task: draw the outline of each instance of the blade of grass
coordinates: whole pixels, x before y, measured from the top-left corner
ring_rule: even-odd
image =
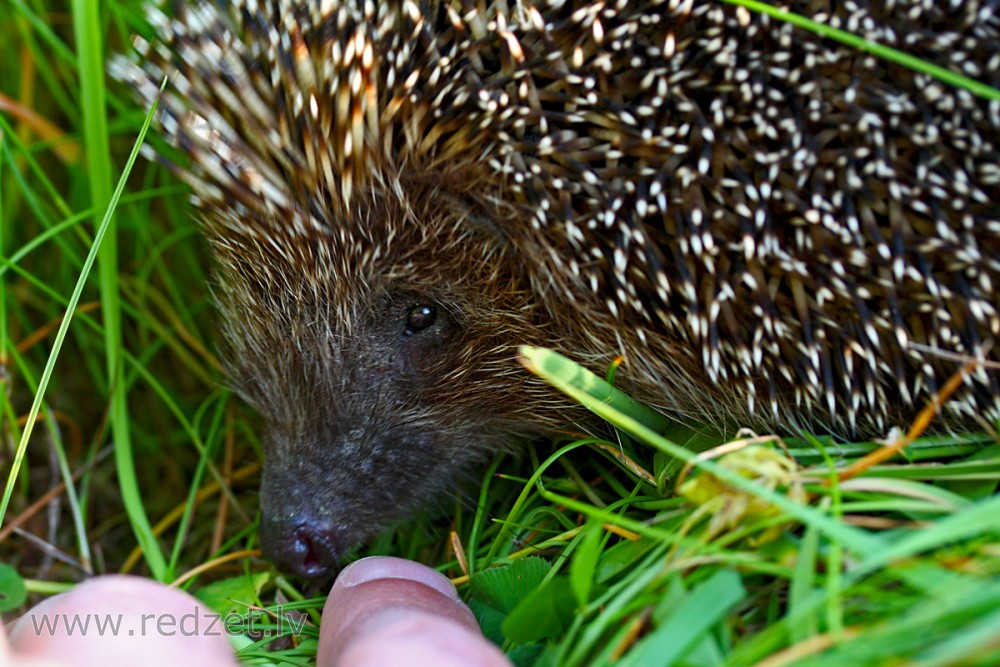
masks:
[[[15,11],[28,21],[34,30],[51,50],[48,53],[67,63],[75,63],[75,57],[71,49],[58,37],[49,24],[20,0],[10,0]]]
[[[7,325],[7,293],[6,282],[0,273],[0,366],[7,366],[7,336],[8,332]],[[3,202],[3,157],[5,153],[5,134],[0,130],[0,212],[4,211]],[[0,213],[0,257],[5,256],[5,246],[4,239],[5,221]]]
[[[189,490],[184,512],[180,521],[168,564],[167,575],[170,580],[175,579],[183,548],[187,543],[197,504],[197,497],[202,485],[202,480],[207,469],[212,467],[212,454],[221,438],[216,435],[220,430],[225,414],[225,394],[221,402],[212,413],[213,417],[201,452],[201,456],[189,486]],[[221,488],[229,488],[223,485],[224,480],[220,477],[217,481]]]
[[[40,14],[31,10],[20,0],[11,0],[10,6],[15,16],[19,16],[22,20],[17,20],[17,31],[25,47],[24,53],[32,54],[33,64],[47,94],[52,96],[58,107],[69,121],[69,126],[78,127],[79,111],[67,89],[72,79],[69,73],[75,67],[76,59],[72,51]]]
[[[1000,91],[989,85],[939,66],[891,47],[867,40],[851,33],[823,24],[785,9],[754,0],[720,0],[725,3],[744,7],[755,12],[765,14],[773,18],[808,30],[822,37],[831,39],[920,73],[926,74],[952,86],[964,89],[982,98],[995,101],[1000,100]]]
[[[946,517],[889,545],[878,552],[867,554],[867,558],[851,570],[856,574],[866,574],[888,565],[946,545],[958,541],[993,532],[1000,532],[1000,496],[996,496],[974,503],[960,513]]]
[[[519,515],[534,485],[538,483],[545,471],[565,454],[579,447],[599,441],[595,439],[583,439],[571,443],[562,447],[550,456],[541,464],[536,466],[531,477],[526,483],[511,509],[509,516],[514,517]],[[510,546],[509,541],[516,527],[508,523],[504,525],[492,543],[486,557],[486,562],[492,562],[498,558],[501,550]]]
[[[825,534],[840,541],[859,556],[870,557],[886,548],[885,542],[862,531],[840,523],[829,516],[809,506],[795,501],[784,495],[766,489],[736,472],[707,460],[699,460],[696,454],[666,439],[633,417],[623,414],[607,403],[595,398],[591,388],[606,384],[602,379],[563,356],[549,350],[521,345],[520,352],[522,362],[530,370],[599,416],[638,439],[700,469],[710,473],[730,486],[765,500],[802,523],[814,525]]]
[[[114,192],[110,198],[109,204],[103,219],[97,229],[93,244],[85,260],[77,282],[67,304],[66,313],[54,338],[51,350],[39,382],[14,458],[0,504],[0,525],[2,525],[14,488],[14,482],[23,462],[28,442],[42,406],[44,395],[52,376],[58,358],[90,272],[96,259],[103,240],[108,230],[112,214],[119,201],[127,179],[139,154],[139,150],[153,117],[153,110],[150,110],[142,127]],[[144,545],[147,555],[154,554],[150,559],[150,567],[155,571],[158,566],[162,572],[165,568],[165,562],[156,542],[151,545]],[[159,555],[160,563],[156,565],[156,555]]]
[[[479,551],[479,536],[487,519],[485,509],[487,505],[488,494],[492,486],[496,472],[502,461],[502,457],[496,457],[483,477],[484,482],[481,487],[475,514],[467,546],[467,562],[470,575],[476,572],[476,558]]]
[[[654,664],[667,666],[680,663],[685,653],[706,635],[714,625],[720,622],[746,598],[747,592],[739,575],[735,571],[726,569],[718,571],[695,589],[677,609],[673,610],[667,620],[641,640],[634,651],[619,662],[624,667],[636,667]]]
[[[933,647],[922,656],[912,663],[914,667],[945,667],[949,665],[963,664],[963,658],[970,658],[970,664],[976,664],[971,661],[978,653],[988,648],[995,647],[1000,629],[1000,609],[974,622],[968,626],[960,633],[953,633]]]
[[[819,533],[815,526],[808,526],[801,541],[794,568],[794,574],[789,583],[788,598],[788,607],[793,610],[816,589],[816,566],[818,561],[819,547]],[[819,633],[819,623],[815,612],[806,612],[801,614],[795,614],[795,622],[789,624],[789,635],[791,643],[797,643],[805,641]]]
[[[632,574],[612,586],[602,595],[580,610],[568,635],[571,640],[562,643],[552,663],[571,667],[587,664],[587,656],[604,644],[603,652],[609,652],[611,648],[604,639],[609,629],[619,625],[627,608],[643,589],[664,576],[662,564],[669,544],[663,543],[655,546],[637,562]]]
[[[47,198],[43,204],[55,207],[60,215],[67,217],[72,216],[72,210],[56,187],[47,176],[45,171],[33,154],[18,138],[14,129],[2,115],[0,115],[0,128],[10,140],[12,150],[7,150],[7,158],[12,159],[15,153],[24,160],[28,168],[28,174],[34,176],[37,182],[41,184],[43,193]],[[51,226],[50,216],[42,208],[42,203],[38,196],[28,184],[27,174],[21,173],[11,161],[13,176],[18,179],[20,187],[26,194],[32,197],[33,208],[41,221],[47,227]],[[86,235],[81,232],[81,239],[87,239]]]
[[[106,242],[94,245],[99,249],[98,269],[105,338],[105,349],[110,398],[109,420],[115,444],[115,461],[122,498],[134,532],[143,550],[154,577],[162,580],[166,574],[166,561],[154,535],[143,505],[136,474],[124,378],[124,361],[122,357],[122,332],[120,294],[118,282],[117,247],[113,218],[114,206],[110,206],[101,225],[111,229]],[[111,200],[111,166],[105,93],[103,34],[100,12],[101,5],[90,0],[72,0],[72,11],[83,105],[84,138],[88,163],[88,174],[92,204],[99,209]]]
[[[29,239],[15,252],[9,256],[0,253],[0,277],[9,271],[11,265],[18,264],[26,257],[49,241],[70,229],[77,227],[81,221],[93,217],[97,211],[93,208],[87,208],[75,213],[66,219],[47,228],[36,236]],[[164,188],[159,190],[151,190],[123,195],[119,201],[120,205],[178,193],[180,190],[173,188]],[[4,135],[0,131],[0,136]]]
[[[916,588],[931,593],[938,588],[943,579],[953,580],[957,575],[938,568],[932,578],[907,567],[893,567],[896,563],[953,542],[975,536],[990,530],[1000,530],[1000,497],[978,502],[961,513],[942,520],[923,530],[892,542],[840,523],[834,518],[815,509],[760,487],[752,481],[709,461],[698,461],[698,466],[731,486],[766,500],[797,520],[822,532],[839,548],[847,548],[860,558],[861,562],[826,589],[804,596],[799,605],[783,621],[773,625],[760,641],[750,642],[744,655],[751,654],[765,644],[780,639],[790,626],[800,621],[800,614],[809,614],[822,603],[827,602],[828,619],[839,623],[842,613],[838,603],[830,604],[828,600],[865,576],[885,567],[892,567],[895,574]],[[694,459],[695,455],[660,437],[638,422],[611,409],[606,405],[593,399],[584,388],[603,380],[558,354],[536,348],[522,347],[521,354],[530,369],[600,416],[639,439],[685,461]],[[563,504],[585,513],[591,511],[583,507],[575,507],[571,499],[560,499]],[[838,554],[830,560],[832,565],[839,566],[844,556]]]
[[[80,564],[87,573],[92,573],[93,560],[87,535],[82,508],[64,445],[60,436],[58,426],[50,408],[46,406],[43,416],[50,434],[52,434],[53,446],[56,456],[60,473],[62,476],[67,498],[67,502],[77,539]]]

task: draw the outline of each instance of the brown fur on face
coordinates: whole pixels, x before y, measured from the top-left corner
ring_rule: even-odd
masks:
[[[543,324],[538,308],[506,254],[507,249],[488,225],[469,224],[472,213],[454,201],[443,207],[411,195],[405,208],[386,199],[360,203],[368,210],[345,243],[373,250],[347,259],[324,233],[302,235],[273,246],[231,236],[213,239],[217,260],[217,298],[224,317],[232,382],[266,421],[265,473],[262,488],[262,539],[275,561],[299,570],[288,540],[303,526],[317,527],[307,539],[317,564],[329,567],[331,556],[378,533],[383,527],[406,516],[442,489],[454,488],[457,476],[472,464],[515,443],[519,434],[538,433],[563,425],[550,411],[540,408],[552,395],[514,363],[518,342],[530,339],[560,344],[557,326]],[[407,314],[416,306],[430,306],[437,312],[433,325],[416,333],[407,331]]]

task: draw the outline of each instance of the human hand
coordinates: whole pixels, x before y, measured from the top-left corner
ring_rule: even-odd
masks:
[[[183,621],[204,615],[204,604],[186,593],[140,578],[115,575],[95,578],[36,606],[16,623],[7,642],[0,631],[0,664],[15,667],[67,667],[114,666],[171,667],[231,667],[237,664],[223,632],[184,633]],[[459,600],[451,581],[430,568],[402,559],[375,556],[349,565],[337,579],[324,608],[317,658],[317,667],[371,667],[389,665],[488,667],[510,667],[507,658],[483,637],[470,610]],[[117,631],[98,633],[94,627],[81,631],[79,619],[122,618]],[[77,619],[76,633],[67,633],[64,619]],[[163,619],[172,620],[164,629]]]

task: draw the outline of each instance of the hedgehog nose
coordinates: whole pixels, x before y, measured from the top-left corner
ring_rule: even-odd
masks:
[[[319,579],[331,577],[338,562],[338,544],[336,528],[330,523],[304,520],[303,517],[293,517],[286,521],[277,521],[264,516],[261,521],[260,535],[264,553],[279,569],[287,573],[309,579]]]

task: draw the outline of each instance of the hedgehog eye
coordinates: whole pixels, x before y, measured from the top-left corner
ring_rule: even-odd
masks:
[[[408,312],[405,331],[406,334],[413,334],[425,329],[433,325],[436,319],[436,308],[432,305],[418,305],[411,308]]]

